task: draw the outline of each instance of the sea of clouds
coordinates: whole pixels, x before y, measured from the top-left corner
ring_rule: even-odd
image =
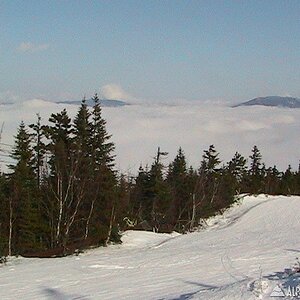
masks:
[[[107,122],[107,131],[112,134],[112,140],[116,146],[116,167],[124,172],[135,174],[141,164],[151,164],[158,148],[169,153],[163,162],[167,165],[175,156],[179,147],[183,148],[189,164],[198,167],[202,158],[203,152],[209,145],[214,144],[224,162],[230,160],[236,151],[247,157],[251,154],[252,145],[257,145],[263,156],[263,160],[268,167],[275,164],[283,171],[290,163],[294,169],[298,168],[300,156],[300,109],[293,109],[257,106],[231,108],[228,104],[205,102],[182,102],[184,103],[170,104],[146,103],[129,105],[121,107],[103,107],[103,115]],[[79,106],[59,104],[36,99],[18,103],[0,106],[0,125],[4,123],[1,141],[2,153],[8,153],[10,147],[2,144],[13,144],[16,129],[22,120],[27,124],[37,121],[35,116],[38,112],[46,124],[50,114],[66,108],[72,118],[76,113]],[[2,155],[0,164],[3,171],[10,158]]]

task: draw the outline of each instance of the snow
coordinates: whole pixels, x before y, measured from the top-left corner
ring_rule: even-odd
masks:
[[[203,229],[193,233],[182,235],[176,233],[170,234],[160,234],[138,231],[126,231],[123,236],[123,244],[90,250],[78,256],[71,256],[63,258],[42,259],[10,258],[6,264],[0,266],[0,299],[146,299],[176,300],[193,299],[289,299],[297,294],[297,289],[300,282],[299,273],[293,272],[293,266],[300,251],[300,220],[299,216],[300,206],[300,197],[269,196],[259,195],[258,197],[246,196],[221,216],[217,216],[207,220]],[[282,290],[286,297],[274,298],[270,296],[279,295]]]

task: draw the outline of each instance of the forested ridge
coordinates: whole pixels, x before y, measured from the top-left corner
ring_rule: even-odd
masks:
[[[115,147],[110,134],[106,131],[106,122],[103,118],[99,99],[96,93],[93,98],[94,104],[92,108],[88,108],[84,98],[74,120],[70,118],[66,109],[51,115],[46,126],[38,115],[35,123],[27,126],[22,122],[19,126],[10,155],[15,163],[9,166],[10,172],[0,174],[0,256],[17,255],[46,257],[66,255],[93,246],[106,245],[111,242],[120,243],[120,231],[130,228],[164,232],[178,231],[184,233],[193,230],[199,226],[200,220],[222,211],[234,203],[238,194],[244,193],[255,194],[264,193],[269,194],[300,195],[300,167],[295,171],[289,165],[285,171],[278,170],[276,166],[268,167],[264,164],[259,149],[254,145],[251,156],[247,159],[237,152],[229,162],[222,162],[214,145],[210,145],[199,157],[200,164],[196,167],[188,166],[183,149],[179,148],[176,157],[169,165],[164,165],[164,158],[169,154],[158,147],[150,166],[140,166],[137,176],[119,173],[114,164],[114,151]]]

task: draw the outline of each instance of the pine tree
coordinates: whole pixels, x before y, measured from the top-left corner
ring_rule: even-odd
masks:
[[[203,159],[201,163],[201,172],[203,172],[206,174],[216,174],[219,170],[218,165],[220,164],[219,153],[215,150],[215,146],[214,145],[210,145],[208,150],[205,150],[204,152]]]
[[[131,217],[133,216],[129,215],[130,211],[130,196],[133,184],[133,177],[131,176],[127,176],[124,174],[120,174],[119,179],[118,177],[117,196],[116,216],[116,220],[119,225],[120,225],[122,229],[124,229],[126,225],[124,218],[133,218]]]
[[[75,143],[77,147],[78,154],[83,156],[87,158],[91,158],[91,138],[90,136],[92,128],[91,127],[92,125],[89,119],[91,115],[89,111],[86,102],[86,101],[85,97],[82,101],[80,108],[75,118],[74,119],[74,135]]]
[[[281,193],[287,195],[291,195],[296,194],[296,175],[292,170],[291,166],[290,164],[284,173],[283,172],[281,183]]]
[[[168,208],[170,204],[170,194],[167,183],[164,179],[163,172],[164,167],[161,161],[161,158],[167,155],[167,152],[162,152],[158,146],[157,154],[154,161],[151,166],[149,174],[149,187],[151,207],[151,223],[155,231],[161,231],[162,225],[166,224],[167,220],[166,217]]]
[[[37,114],[37,122],[34,124],[29,125],[29,127],[33,130],[33,134],[32,134],[34,141],[33,153],[34,157],[33,160],[37,183],[38,188],[40,189],[41,182],[42,178],[42,168],[43,166],[46,149],[44,142],[43,143],[44,133],[43,127],[41,124],[41,118],[39,114]]]
[[[71,124],[71,120],[68,115],[66,109],[56,114],[52,114],[49,120],[51,125],[45,126],[44,131],[48,140],[47,149],[50,153],[50,157],[49,162],[50,170],[47,182],[47,190],[49,191],[46,195],[48,200],[47,203],[47,209],[50,213],[49,218],[49,223],[51,223],[51,243],[52,247],[57,246],[61,246],[65,247],[69,237],[68,227],[71,216],[70,213],[70,204],[74,202],[74,196],[73,191],[76,169],[78,166],[76,163],[76,157],[74,157],[73,131]]]
[[[100,105],[100,101],[96,93],[93,98],[94,104],[92,114],[91,135],[93,156],[95,167],[99,169],[99,166],[104,165],[111,169],[114,165],[114,156],[112,153],[115,148],[114,143],[110,142],[111,135],[108,134],[106,130],[106,122],[102,116],[102,110]]]
[[[94,179],[96,186],[92,189],[95,191],[92,209],[91,211],[89,224],[91,236],[96,237],[97,241],[106,244],[111,238],[112,229],[115,224],[115,215],[117,192],[117,181],[114,169],[114,156],[113,152],[115,148],[114,143],[110,141],[111,137],[107,132],[106,127],[106,122],[103,118],[99,99],[96,93],[93,98],[94,104],[91,115],[91,130],[90,132],[92,167],[94,174]]]
[[[203,214],[210,214],[212,210],[214,210],[215,201],[217,200],[217,197],[219,186],[220,169],[219,164],[220,164],[219,153],[215,149],[214,145],[210,145],[208,150],[205,150],[203,156],[200,167],[199,172],[199,177],[197,181],[196,192],[195,196],[196,198],[196,206],[203,210]],[[199,205],[201,201],[201,206]]]
[[[167,176],[167,181],[169,185],[172,197],[172,200],[169,211],[169,216],[170,222],[176,230],[180,231],[182,230],[182,226],[186,225],[188,217],[188,204],[191,199],[191,195],[193,191],[189,183],[189,178],[188,176],[186,159],[182,149],[179,148],[178,152],[173,162],[169,166],[169,170]]]
[[[244,179],[247,173],[246,160],[240,153],[236,152],[234,156],[224,169],[223,172],[223,176],[228,176],[227,181],[231,181],[227,183],[230,187],[232,190],[234,194],[239,194],[243,188],[244,184]]]
[[[168,210],[170,206],[170,200],[171,200],[169,187],[164,177],[163,171],[164,167],[161,161],[161,157],[166,156],[167,152],[161,152],[159,147],[157,153],[151,166],[150,171],[147,166],[145,169],[141,166],[130,198],[131,214],[133,219],[139,223],[144,224],[143,229],[158,231],[168,231]]]
[[[36,196],[37,188],[34,172],[33,159],[33,154],[31,144],[31,137],[26,128],[24,123],[21,121],[15,140],[15,145],[12,152],[11,157],[16,161],[16,165],[11,165],[10,167],[13,172],[11,175],[11,202],[10,211],[12,219],[11,225],[13,224],[12,232],[10,239],[12,250],[15,253],[25,254],[30,252],[37,248],[38,239],[38,220],[39,222],[37,207],[38,205]]]
[[[248,192],[252,193],[253,194],[258,194],[262,192],[263,190],[264,169],[262,166],[262,156],[259,150],[256,145],[255,145],[252,150],[252,155],[249,156],[250,160],[251,159],[249,172],[247,180],[248,180]]]
[[[169,166],[168,176],[168,180],[175,180],[182,176],[185,176],[187,171],[187,165],[185,156],[183,151],[181,147],[180,147],[176,156],[174,160]]]
[[[228,169],[238,183],[241,183],[247,171],[246,162],[246,160],[240,153],[236,152],[234,156],[230,162],[228,164]]]
[[[280,188],[279,190],[281,178],[282,177],[282,173],[278,171],[277,167],[275,166],[266,169],[265,184],[265,193],[267,194],[274,195],[280,193]]]
[[[261,162],[262,156],[259,150],[256,145],[255,145],[252,150],[252,155],[249,156],[251,160],[250,169],[250,171],[249,169],[251,175],[255,175],[260,174],[261,170]]]
[[[75,178],[74,179],[74,193],[82,195],[82,199],[80,207],[77,208],[80,221],[77,221],[75,230],[77,236],[84,236],[84,240],[88,238],[89,230],[89,225],[91,214],[92,214],[95,200],[95,195],[94,195],[96,188],[92,159],[91,134],[91,123],[90,118],[91,114],[88,109],[85,98],[83,98],[81,105],[74,119],[73,125],[74,141],[74,157],[77,165]]]
[[[132,190],[130,200],[130,211],[129,216],[133,223],[140,223],[144,221],[151,222],[151,196],[149,182],[150,175],[147,165],[144,169],[142,165],[139,168],[138,174],[135,180],[135,183]]]

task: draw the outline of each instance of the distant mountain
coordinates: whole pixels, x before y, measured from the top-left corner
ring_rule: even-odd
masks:
[[[100,99],[100,103],[102,107],[118,107],[122,106],[129,105],[129,103],[127,103],[121,100],[116,100]],[[57,102],[55,103],[62,104],[79,105],[81,104],[81,101],[75,100],[73,101],[63,101]],[[87,98],[86,103],[88,106],[93,106],[94,103],[92,99],[88,99]]]
[[[231,107],[247,106],[260,105],[262,106],[277,107],[300,108],[300,99],[291,97],[271,96],[267,96],[269,97],[259,97],[233,106]]]

